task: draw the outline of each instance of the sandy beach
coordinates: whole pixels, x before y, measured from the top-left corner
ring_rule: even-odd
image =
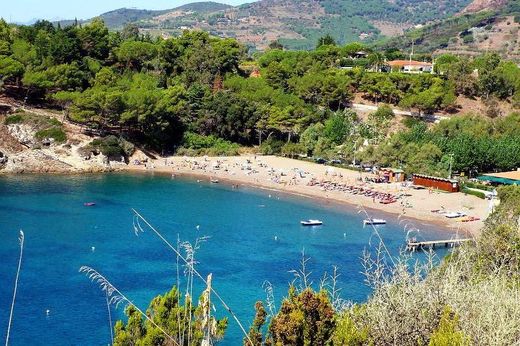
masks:
[[[370,217],[378,218],[377,210],[399,215],[403,218],[415,219],[438,224],[471,236],[478,235],[489,212],[489,201],[470,195],[424,189],[416,190],[402,183],[376,183],[365,180],[375,177],[373,174],[286,158],[273,156],[259,156],[249,155],[232,157],[183,157],[175,156],[153,160],[148,158],[146,162],[142,161],[143,157],[134,156],[124,170],[143,172],[149,171],[177,176],[188,175],[200,180],[225,182],[239,186],[246,185],[314,198],[321,204],[325,201],[363,207],[368,211]],[[442,214],[446,212],[461,212],[470,217],[480,218],[478,221],[462,222],[465,218],[448,219]]]

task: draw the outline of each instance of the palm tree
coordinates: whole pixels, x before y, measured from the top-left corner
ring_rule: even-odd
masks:
[[[375,72],[381,72],[381,69],[385,62],[385,57],[382,53],[376,52],[369,54],[368,58],[370,66]]]

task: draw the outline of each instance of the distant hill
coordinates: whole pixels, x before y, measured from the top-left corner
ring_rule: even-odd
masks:
[[[220,3],[208,1],[209,2],[199,2],[187,4],[172,9],[160,10],[152,10],[129,8],[122,8],[107,12],[100,15],[98,17],[102,18],[107,26],[111,29],[118,30],[122,29],[126,24],[137,23],[153,19],[155,17],[174,12],[197,12],[203,14],[216,12],[225,10],[232,7],[232,6]],[[59,22],[62,25],[69,25],[75,22],[72,20],[63,20]],[[89,22],[89,20],[79,21],[83,23]]]
[[[461,11],[473,1],[470,0],[262,0],[235,7],[212,2],[194,3],[168,10],[156,11],[129,9],[120,9],[100,15],[111,29],[121,29],[125,24],[134,23],[143,31],[154,35],[169,36],[178,34],[186,29],[201,29],[222,37],[234,37],[252,47],[264,50],[271,41],[278,40],[288,48],[295,49],[308,49],[314,47],[319,37],[329,34],[340,44],[355,41],[373,42],[383,37],[399,35],[415,25],[447,18]]]
[[[423,52],[439,54],[444,53],[449,53],[471,55],[477,55],[485,51],[496,51],[510,59],[520,60],[520,0],[475,0],[461,12],[453,17],[438,21],[422,27],[407,31],[405,35],[387,39],[375,45],[381,48],[397,48],[411,51],[412,41],[414,45],[414,51],[419,53]]]

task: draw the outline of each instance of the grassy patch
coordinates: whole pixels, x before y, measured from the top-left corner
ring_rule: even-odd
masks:
[[[13,114],[15,115],[11,115],[5,118],[4,123],[5,125],[9,125],[21,123],[23,122],[23,118],[22,114]]]
[[[65,142],[67,138],[65,133],[61,127],[53,127],[42,130],[36,132],[35,136],[38,140],[42,140],[46,138],[51,138],[55,140],[56,142],[60,143]]]
[[[212,136],[205,136],[194,133],[185,133],[183,140],[183,146],[177,150],[177,154],[180,155],[196,156],[201,155],[218,156],[222,155],[229,156],[239,155],[240,145]]]
[[[485,200],[486,196],[483,192],[467,189],[469,188],[463,188],[461,192],[478,197]]]
[[[488,185],[486,185],[469,181],[467,181],[463,183],[463,184],[465,188],[474,188],[482,190],[491,191],[492,191],[496,188],[495,187]]]
[[[25,124],[30,126],[36,131],[35,138],[41,141],[47,138],[53,138],[57,143],[62,143],[66,141],[67,137],[62,124],[58,119],[26,112],[19,112],[5,118],[4,123],[5,125],[20,124]]]

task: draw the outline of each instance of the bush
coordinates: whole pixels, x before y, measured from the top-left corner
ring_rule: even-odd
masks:
[[[464,333],[459,330],[459,316],[448,306],[446,306],[442,314],[439,325],[438,329],[434,331],[431,337],[429,344],[431,346],[441,346],[450,345],[457,346],[470,345],[470,341],[468,337],[464,335]]]
[[[292,158],[301,154],[304,154],[306,150],[305,151],[305,147],[302,144],[298,143],[288,142],[290,143],[286,143],[281,149],[281,153],[285,156],[288,156]]]
[[[55,140],[56,142],[60,143],[65,142],[67,138],[66,134],[62,128],[60,127],[52,127],[50,128],[38,131],[35,134],[35,138],[39,139],[37,140],[42,140],[47,138],[51,138]]]
[[[206,149],[211,147],[215,145],[217,141],[217,138],[211,135],[209,136],[205,136],[190,132],[184,133],[183,142],[183,147],[191,149]]]
[[[488,185],[477,183],[470,181],[465,181],[463,184],[464,187],[469,188],[479,189],[488,191],[492,191],[496,188],[495,187]]]
[[[474,38],[473,35],[467,35],[462,37],[463,41],[463,43],[468,44],[468,43],[472,43],[474,42]]]
[[[259,148],[260,152],[265,155],[271,155],[280,154],[284,145],[284,142],[280,140],[270,138],[270,139],[263,142],[262,143]]]
[[[89,144],[90,148],[95,150],[99,150],[102,154],[106,156],[110,159],[118,159],[125,156],[125,151],[121,145],[120,140],[115,136],[111,135],[106,137],[100,138],[94,140]]]
[[[482,199],[485,199],[486,197],[485,193],[478,191],[472,190],[465,187],[460,191],[466,194],[471,195],[478,197]]]
[[[15,114],[5,118],[4,123],[6,125],[16,124],[21,123],[23,122],[23,118],[22,114]]]
[[[218,156],[223,155],[233,156],[234,155],[238,155],[240,147],[238,144],[218,138],[214,136],[205,136],[190,132],[184,134],[183,142],[183,146],[177,150],[177,154],[193,156],[202,155]]]
[[[404,117],[402,120],[402,124],[406,126],[406,127],[410,129],[414,127],[416,125],[422,122],[418,119],[413,117]]]
[[[386,104],[382,104],[382,105],[378,107],[377,111],[373,113],[373,117],[376,119],[381,119],[385,120],[393,118],[395,115],[392,108],[388,105]]]

